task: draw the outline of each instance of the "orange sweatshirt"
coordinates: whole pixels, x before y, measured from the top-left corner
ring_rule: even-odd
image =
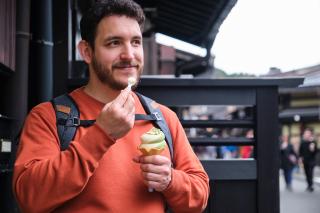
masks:
[[[22,212],[38,213],[59,212],[74,213],[72,212],[105,213],[124,213],[128,212],[163,213],[166,201],[176,213],[183,212],[197,213],[202,211],[206,205],[209,192],[208,177],[189,144],[183,129],[175,113],[163,105],[159,105],[169,126],[173,138],[175,167],[172,172],[172,181],[166,190],[162,192],[148,192],[147,186],[143,183],[139,165],[133,162],[132,158],[141,154],[137,148],[140,143],[140,136],[152,128],[152,123],[147,121],[136,121],[134,126],[126,136],[114,142],[96,125],[87,128],[79,127],[74,139],[67,150],[61,152],[57,133],[55,113],[51,103],[47,102],[39,105],[32,109],[27,118],[22,133],[14,171],[13,186],[16,197]],[[78,105],[80,112],[80,118],[85,120],[96,119],[104,104],[87,95],[81,88],[70,93]],[[136,113],[145,114],[144,110],[138,98],[134,94]],[[169,151],[167,147],[163,154],[170,158]]]

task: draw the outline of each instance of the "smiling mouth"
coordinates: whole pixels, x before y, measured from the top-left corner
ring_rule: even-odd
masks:
[[[137,70],[138,66],[113,66],[113,68],[118,69],[123,69],[136,68]]]
[[[116,63],[111,67],[118,69],[134,68],[138,69],[138,64],[136,62],[130,61],[121,61]]]

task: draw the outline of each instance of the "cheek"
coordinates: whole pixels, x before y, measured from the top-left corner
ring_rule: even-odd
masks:
[[[136,57],[138,61],[140,61],[142,64],[144,60],[144,53],[142,48],[138,51],[137,52]]]
[[[100,54],[99,55],[99,60],[101,63],[102,64],[107,67],[110,68],[112,65],[117,59],[117,55],[115,54],[113,54],[107,51],[105,51]]]

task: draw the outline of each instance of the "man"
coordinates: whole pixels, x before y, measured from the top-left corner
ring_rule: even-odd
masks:
[[[169,151],[167,147],[161,155],[148,156],[141,156],[137,148],[140,143],[140,136],[152,128],[152,123],[147,121],[134,121],[135,114],[146,114],[136,94],[131,92],[127,87],[129,77],[139,78],[143,68],[142,28],[144,21],[144,15],[140,7],[134,2],[130,0],[110,0],[97,3],[83,16],[80,24],[82,40],[78,46],[79,51],[89,68],[90,78],[87,85],[70,93],[77,104],[80,112],[80,118],[86,120],[96,119],[95,124],[87,128],[79,127],[72,142],[65,151],[61,151],[56,126],[56,119],[54,109],[49,102],[43,103],[33,108],[26,120],[22,133],[14,171],[13,188],[22,212],[93,212],[116,213],[137,212],[164,213],[167,204],[175,212],[201,212],[205,208],[209,193],[208,184],[208,177],[188,142],[184,131],[175,114],[165,106],[158,104],[154,105],[160,108],[169,127],[172,135],[174,150],[174,156],[171,160]],[[148,188],[153,188],[155,192],[148,192]],[[171,167],[173,161],[175,168]]]
[[[303,163],[307,184],[307,191],[312,192],[314,191],[313,182],[313,171],[316,164],[316,160],[317,146],[316,142],[314,141],[313,130],[310,128],[306,128],[303,133],[302,139],[299,150],[299,153]]]
[[[294,169],[298,162],[298,157],[295,151],[294,150],[293,145],[289,142],[289,138],[288,135],[283,135],[281,136],[280,153],[280,163],[281,161],[280,167],[283,171],[283,174],[287,190],[292,191],[292,174]]]

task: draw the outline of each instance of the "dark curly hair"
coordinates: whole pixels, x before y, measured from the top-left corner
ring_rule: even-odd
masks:
[[[143,30],[145,20],[145,16],[141,7],[135,2],[131,0],[100,0],[93,4],[93,6],[86,12],[84,14],[80,22],[80,27],[81,35],[82,39],[87,41],[94,50],[94,43],[96,36],[97,27],[99,23],[104,17],[114,15],[123,15],[136,20],[139,25],[141,30]]]

